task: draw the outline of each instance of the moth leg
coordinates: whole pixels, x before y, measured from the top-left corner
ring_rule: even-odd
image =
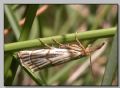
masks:
[[[85,50],[86,51],[86,55],[90,55],[92,51],[91,52],[92,48],[91,50],[91,44],[89,44]]]
[[[51,46],[50,46],[39,39],[38,39],[43,45],[51,49]]]
[[[93,69],[92,61],[91,52],[91,48],[90,50],[91,45],[89,44],[86,49],[88,55],[90,59],[90,66],[91,72],[93,79],[93,81],[97,81],[96,80],[94,76],[95,75]]]
[[[81,47],[84,53],[85,54],[86,54],[86,50],[84,46],[82,44],[78,39],[77,37],[77,33],[76,31],[75,38],[79,46],[80,47]]]
[[[93,69],[92,61],[91,52],[92,52],[91,48],[91,44],[89,44],[85,50],[86,51],[86,55],[88,55],[90,59],[90,66],[91,74],[93,78],[93,81],[97,81],[96,80],[94,76],[95,75]]]
[[[64,45],[60,43],[54,39],[52,39],[55,43],[61,46]]]
[[[55,43],[59,45],[59,47],[62,47],[60,48],[65,47],[67,46],[65,45],[60,43],[54,39],[52,39]]]

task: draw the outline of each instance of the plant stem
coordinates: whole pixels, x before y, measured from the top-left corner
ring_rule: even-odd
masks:
[[[111,28],[99,30],[89,31],[85,32],[77,33],[77,36],[75,33],[58,36],[55,36],[44,38],[35,39],[26,41],[19,42],[15,43],[7,44],[4,45],[4,50],[5,52],[12,51],[16,51],[24,49],[39,47],[42,47],[43,45],[40,41],[40,40],[45,43],[48,44],[53,44],[56,42],[52,41],[54,39],[59,42],[62,43],[66,43],[75,41],[75,37],[76,35],[78,39],[83,40],[87,39],[100,38],[110,37],[114,36],[115,33],[117,29],[116,28],[116,27],[112,28]]]

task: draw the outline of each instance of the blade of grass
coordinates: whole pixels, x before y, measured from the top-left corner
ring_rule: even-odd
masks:
[[[22,29],[19,41],[23,41],[29,39],[29,36],[30,30],[32,26],[33,21],[36,14],[36,12],[38,8],[39,5],[28,5],[28,9],[26,13],[26,18],[25,23],[23,27],[23,31]],[[26,68],[24,68],[25,70],[34,81],[39,85],[41,85],[41,83],[44,84],[42,80],[39,79],[37,75],[32,73],[31,71]],[[32,8],[32,12],[31,10]],[[38,80],[39,80],[39,81],[38,82]]]
[[[110,85],[108,86],[112,85],[113,78],[115,77],[115,71],[117,70],[118,66],[118,54],[117,50],[118,52],[117,48],[118,49],[117,45],[118,47],[117,42],[117,32],[116,34],[113,41],[112,48],[110,54],[108,58],[109,58],[107,64],[106,68],[103,79],[102,84],[103,85]]]
[[[39,25],[37,17],[35,17],[32,27],[30,33],[29,37],[30,41],[32,39],[34,39],[39,37]]]
[[[40,35],[41,34],[42,37],[43,34],[42,33],[41,31],[42,31],[42,28],[40,24],[41,24],[41,22],[38,22],[42,20],[38,17],[35,18],[34,23],[33,22],[32,29],[31,29],[30,36],[29,36],[29,39],[35,39],[35,38],[38,38]],[[45,84],[47,80],[47,75],[49,75],[47,74],[48,71],[47,69],[44,69],[40,71],[40,76],[42,81],[44,81]],[[39,18],[39,21],[38,20],[37,18]],[[41,30],[41,31],[40,31]],[[38,75],[39,75],[39,74]]]
[[[8,71],[10,67],[12,60],[12,54],[10,53],[11,54],[7,53],[9,54],[5,54],[4,59],[5,57],[4,62],[4,79],[8,78],[7,77]]]
[[[45,46],[38,40],[40,40],[45,43],[48,44],[56,44],[51,40],[54,39],[59,42],[62,43],[66,43],[76,41],[75,39],[76,33],[71,33],[73,34],[69,34],[60,36],[55,36],[44,38],[37,39],[26,41],[14,43],[9,44],[5,44],[4,47],[4,51],[6,52],[11,51],[15,51],[23,49],[33,48],[37,47],[41,47]],[[114,35],[117,30],[115,26],[114,28],[110,28],[99,30],[90,31],[78,33],[77,36],[77,38],[81,40],[97,38],[102,38],[115,36]]]
[[[30,30],[32,26],[33,21],[36,14],[36,9],[37,11],[38,6],[34,5],[30,5],[29,4],[28,9],[26,13],[26,17],[24,18],[26,18],[25,23],[23,27],[23,31],[22,29],[19,41],[23,41],[28,39],[29,37]],[[32,9],[32,10],[31,11],[31,9]]]
[[[44,32],[42,24],[42,18],[41,20],[42,16],[43,15],[41,15],[37,17],[38,19],[37,18],[39,26],[39,31],[38,29],[39,36],[37,37],[43,38],[44,36],[43,32],[44,34]],[[46,84],[47,84],[48,74],[48,69],[46,68],[42,70],[39,72],[39,75],[44,82]]]
[[[36,10],[37,12],[38,5],[28,5],[28,9],[26,15],[26,19],[25,23],[23,27],[23,31],[22,29],[20,37],[19,41],[23,41],[28,39],[30,30],[35,16]],[[17,70],[18,66],[14,67],[12,70],[13,74],[15,74]],[[10,78],[13,79],[14,79],[15,75]],[[30,74],[34,77],[32,74],[33,73],[28,73]],[[13,81],[12,79],[11,83],[12,85],[12,81]],[[10,64],[12,63],[8,63]],[[11,68],[12,67],[13,67],[12,65]],[[32,9],[32,10],[31,11],[31,9]],[[17,62],[16,61],[16,63],[17,63]],[[13,65],[15,64],[12,64]],[[34,80],[34,79],[33,78],[33,80]]]
[[[18,39],[20,35],[20,28],[16,19],[15,15],[14,15],[12,10],[11,7],[12,6],[6,5],[4,6],[5,10],[5,15],[6,15],[9,22],[15,35],[16,39]],[[5,58],[4,67],[5,65],[4,70],[4,77],[6,80],[7,74],[8,73],[12,60],[12,53],[11,53],[7,54],[7,56]],[[6,54],[6,53],[5,52],[5,54]]]
[[[9,66],[9,69],[7,73],[7,78],[5,82],[5,85],[10,86],[12,83],[14,79],[14,76],[15,76],[16,72],[15,70],[11,70],[14,69],[18,64],[15,59],[13,59],[13,55],[11,54],[11,56],[10,57],[12,61],[11,62],[10,66]],[[11,75],[9,75],[9,72],[11,72]],[[10,62],[8,62],[8,66]],[[8,58],[7,58],[8,59]],[[9,76],[8,75],[9,75]]]
[[[37,17],[39,26],[39,37],[42,38],[43,36],[43,28],[41,20],[43,20],[41,18],[42,16],[41,15]]]
[[[38,74],[36,74],[32,72],[31,71],[30,69],[23,67],[25,71],[26,72],[27,72],[30,77],[39,85],[45,85],[47,84],[43,81],[45,80],[41,80]]]
[[[56,34],[60,27],[61,19],[62,12],[63,8],[63,6],[59,6],[55,14],[54,29],[54,34]]]
[[[14,14],[13,13],[15,12],[12,11],[10,6],[9,5],[5,5],[4,7],[5,9],[5,13],[7,17],[13,31],[17,40],[18,40],[18,39],[20,35],[20,28],[21,30],[20,26],[19,26]]]

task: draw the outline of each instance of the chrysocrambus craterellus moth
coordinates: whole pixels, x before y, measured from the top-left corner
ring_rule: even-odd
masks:
[[[88,55],[90,55],[88,54],[102,47],[104,43],[101,46],[97,47],[94,49],[90,49],[90,47],[87,47],[86,50],[83,46],[79,45],[72,45],[74,46],[63,45],[63,47],[59,48],[51,47],[50,49],[46,49],[32,50],[26,50],[18,52],[18,56],[20,59],[20,63],[21,61],[22,66],[29,68],[33,71],[37,71],[38,70],[46,67],[60,64],[76,59],[78,59],[78,57],[80,57]]]

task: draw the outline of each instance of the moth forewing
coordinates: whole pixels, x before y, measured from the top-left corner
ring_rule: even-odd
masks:
[[[19,59],[20,57],[20,62],[23,64],[21,65],[29,68],[33,70],[34,71],[39,70],[37,69],[41,69],[48,66],[56,65],[61,64],[65,62],[67,62],[71,60],[74,60],[76,57],[81,56],[85,56],[90,55],[91,52],[95,51],[103,46],[103,43],[101,46],[97,47],[94,49],[90,49],[90,47],[84,48],[83,45],[82,46],[80,42],[77,43],[81,45],[74,44],[70,46],[71,45],[67,45],[59,44],[63,46],[61,48],[57,48],[51,47],[50,49],[46,49],[32,50],[27,50],[21,51],[18,53]]]
[[[33,70],[33,71],[36,70],[41,69],[50,65],[56,65],[69,61],[75,57],[80,56],[81,54],[81,52],[75,50],[69,49],[53,48],[49,49],[43,49],[35,50],[29,51],[31,50],[20,51],[18,54],[18,55],[23,66],[25,66]]]

